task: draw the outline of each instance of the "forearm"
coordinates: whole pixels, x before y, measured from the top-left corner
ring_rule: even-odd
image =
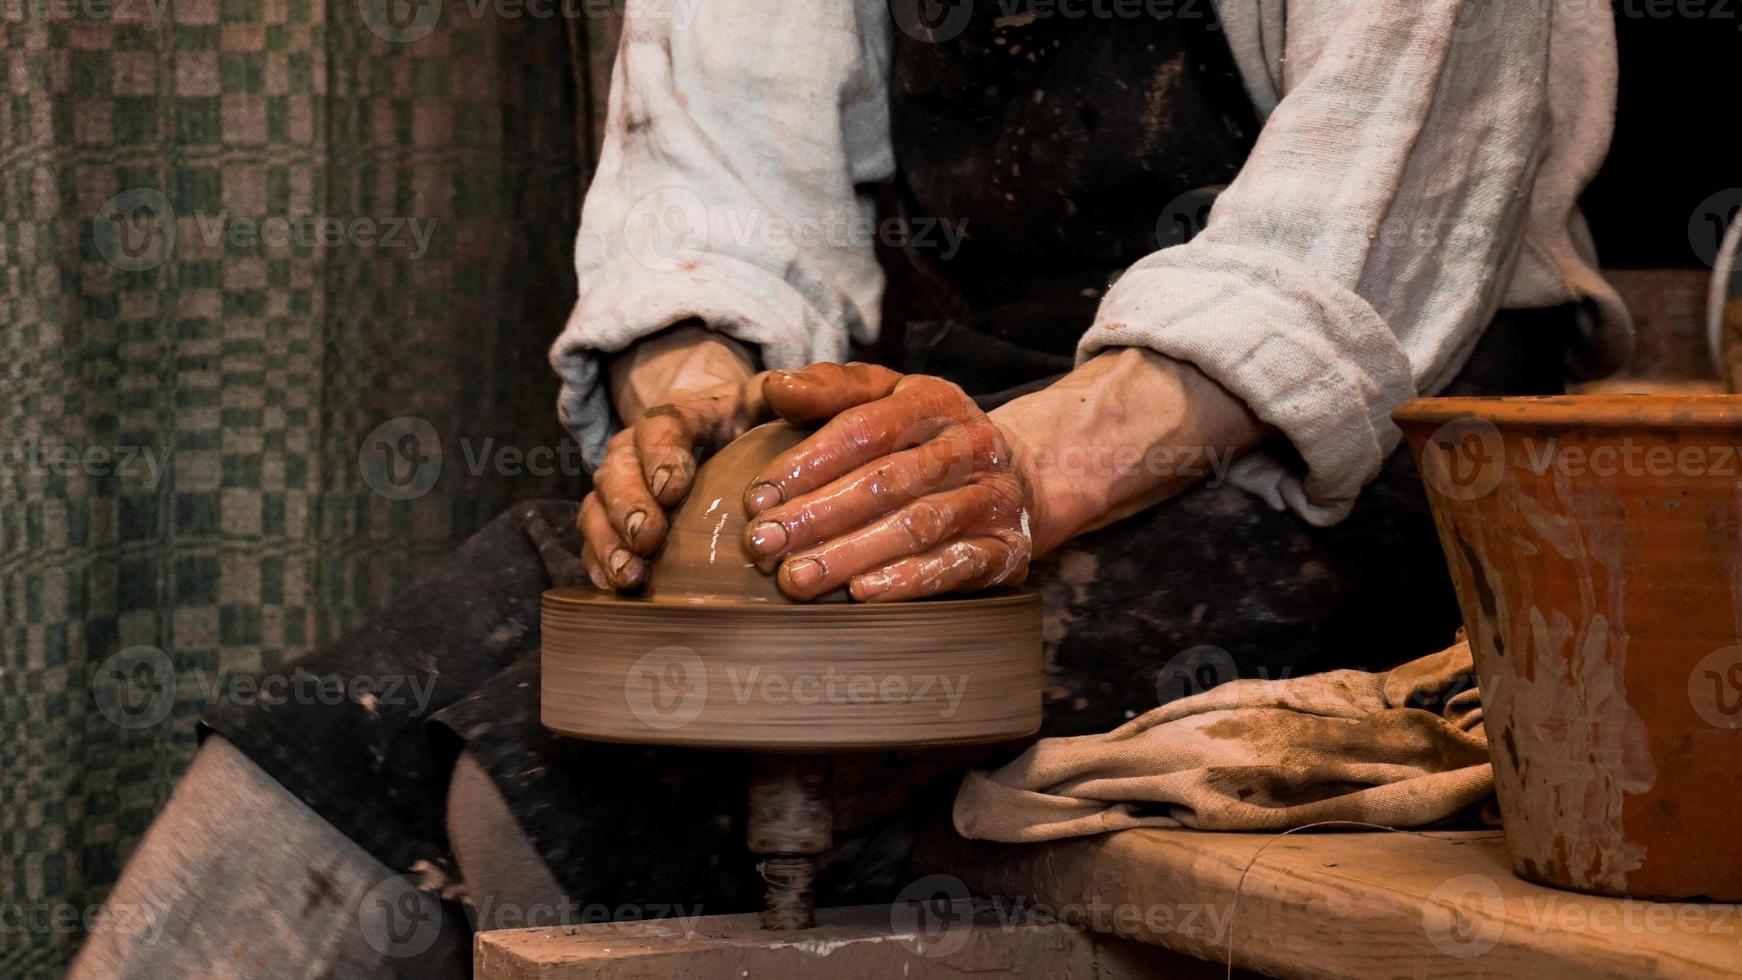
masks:
[[[1119,348],[1094,357],[1048,388],[1004,405],[989,414],[1011,440],[1034,487],[1034,513],[1030,515],[1035,554],[1043,554],[1074,537],[1136,513],[1209,476],[1222,474],[1235,455],[1257,443],[1268,431],[1246,405],[1188,363],[1172,360],[1140,348]]]
[[[607,375],[612,402],[624,424],[632,423],[648,408],[671,400],[675,396],[742,381],[757,371],[756,352],[752,347],[708,329],[698,321],[687,321],[638,342],[609,360]]]

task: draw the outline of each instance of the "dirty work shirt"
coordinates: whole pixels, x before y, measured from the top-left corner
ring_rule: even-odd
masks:
[[[1074,349],[1079,360],[1111,346],[1141,346],[1195,364],[1282,432],[1288,444],[1240,459],[1230,478],[1265,501],[1323,525],[1343,518],[1400,437],[1388,415],[1406,398],[1440,392],[1463,365],[1495,310],[1571,305],[1579,321],[1574,366],[1596,372],[1621,362],[1632,332],[1618,296],[1598,275],[1576,197],[1602,161],[1612,128],[1616,75],[1612,14],[1603,6],[1445,0],[1411,3],[1332,0],[1222,0],[1215,8],[1263,132],[1196,238],[1140,258],[1108,289]],[[845,357],[850,341],[869,342],[878,334],[883,275],[864,229],[873,219],[875,186],[893,180],[902,164],[890,132],[890,76],[896,34],[944,37],[956,26],[893,23],[883,0],[783,4],[770,0],[698,5],[652,0],[628,10],[600,164],[586,199],[577,241],[578,302],[552,350],[564,419],[595,461],[613,425],[597,357],[689,317],[759,347],[765,365],[786,368]],[[1048,57],[1015,39],[1053,25],[1021,13],[997,18],[1012,59]]]

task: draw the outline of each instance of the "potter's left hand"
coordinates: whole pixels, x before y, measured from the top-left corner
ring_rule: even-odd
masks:
[[[1013,451],[1011,438],[954,384],[935,377],[901,374],[870,364],[817,364],[800,371],[772,373],[764,387],[770,408],[792,422],[830,421],[798,446],[780,456],[750,482],[745,502],[751,516],[745,543],[766,569],[778,563],[778,586],[791,597],[810,599],[846,585],[855,600],[892,601],[1020,583],[1026,576],[1033,547],[1029,526],[1033,490]]]

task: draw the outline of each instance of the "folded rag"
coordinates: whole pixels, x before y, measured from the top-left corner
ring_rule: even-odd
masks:
[[[1469,646],[1461,637],[1453,647],[1382,673],[1343,670],[1277,681],[1239,680],[1163,705],[1106,734],[1041,740],[1015,760],[993,772],[970,772],[953,805],[955,826],[963,836],[1019,844],[1140,827],[1183,827],[1231,831],[1277,831],[1323,821],[1358,821],[1396,827],[1435,824],[1486,801],[1492,792],[1492,774]]]

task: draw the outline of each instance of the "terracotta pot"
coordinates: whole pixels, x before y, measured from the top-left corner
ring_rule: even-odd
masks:
[[[1423,399],[1395,413],[1422,472],[1476,659],[1501,811],[1515,871],[1527,879],[1581,891],[1643,897],[1742,900],[1742,777],[1742,439],[1742,398],[1726,396],[1592,396],[1588,397]]]

